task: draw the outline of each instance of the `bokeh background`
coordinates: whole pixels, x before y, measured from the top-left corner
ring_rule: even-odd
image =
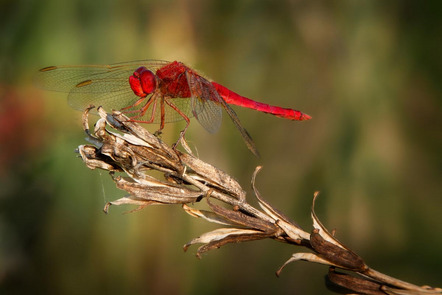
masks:
[[[314,118],[306,122],[291,122],[249,110],[235,109],[255,141],[262,156],[258,160],[247,150],[233,124],[226,118],[219,133],[210,135],[194,121],[187,137],[200,156],[234,176],[249,192],[249,201],[254,202],[249,187],[251,175],[256,165],[264,165],[256,183],[263,196],[306,229],[312,228],[309,213],[314,190],[322,191],[316,207],[318,215],[330,229],[336,228],[338,238],[365,258],[369,265],[385,273],[416,284],[442,285],[442,209],[441,22],[441,1],[237,1],[171,0],[167,1],[83,0],[0,0],[0,294],[328,294],[323,281],[327,267],[301,262],[289,265],[278,280],[273,273],[293,252],[302,250],[272,241],[260,241],[228,246],[208,253],[201,261],[194,257],[196,247],[183,254],[182,245],[214,226],[188,216],[177,206],[152,207],[130,214],[123,214],[133,207],[112,208],[107,216],[102,211],[104,204],[124,195],[115,188],[106,173],[87,169],[73,151],[79,145],[85,143],[80,121],[81,114],[67,107],[66,94],[45,92],[33,86],[32,77],[39,67],[63,64],[102,64],[151,58],[182,61],[241,94],[260,101],[302,110]],[[184,124],[170,124],[162,138],[172,143]]]

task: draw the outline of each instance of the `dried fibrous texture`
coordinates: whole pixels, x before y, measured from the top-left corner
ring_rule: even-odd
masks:
[[[256,176],[261,167],[256,169],[252,179],[252,186],[260,208],[253,207],[247,201],[245,192],[236,180],[226,173],[194,156],[181,136],[181,144],[187,152],[181,152],[167,145],[136,123],[131,121],[123,114],[119,112],[108,114],[101,108],[97,108],[100,118],[96,123],[93,133],[89,132],[88,119],[89,109],[84,112],[83,125],[91,145],[80,145],[78,151],[87,167],[91,169],[99,168],[110,172],[117,187],[129,193],[124,197],[108,203],[105,208],[106,213],[110,205],[136,204],[139,209],[155,204],[180,204],[183,210],[191,216],[217,224],[221,227],[192,239],[184,247],[185,251],[194,244],[204,244],[197,249],[198,258],[203,253],[230,243],[235,243],[265,239],[271,239],[305,248],[309,252],[296,252],[277,272],[278,276],[287,264],[300,260],[318,263],[329,266],[328,280],[329,284],[340,288],[338,292],[350,294],[442,294],[442,288],[421,287],[390,277],[370,268],[361,257],[335,238],[320,221],[313,209],[318,193],[314,195],[311,213],[313,228],[310,232],[303,229],[274,207],[261,196],[255,186]],[[197,209],[193,204],[206,201],[208,210]],[[161,178],[152,176],[152,171],[162,174]],[[115,172],[123,173],[123,176],[115,176]]]

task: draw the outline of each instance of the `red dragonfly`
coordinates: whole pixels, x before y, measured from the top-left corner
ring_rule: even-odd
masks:
[[[193,115],[207,131],[214,133],[220,128],[222,116],[222,108],[226,111],[236,127],[240,132],[247,146],[254,154],[258,155],[254,142],[248,133],[242,126],[236,114],[229,104],[245,107],[288,119],[301,121],[310,119],[310,116],[299,111],[270,105],[254,101],[240,95],[217,83],[205,78],[194,70],[177,61],[147,60],[105,65],[51,66],[40,69],[37,78],[37,84],[48,90],[69,92],[68,101],[71,107],[82,111],[91,104],[100,105],[108,109],[120,110],[131,116],[131,120],[144,123],[160,123],[160,132],[164,127],[164,123],[178,121],[184,119],[187,123],[181,134],[183,137],[189,125],[190,119]]]

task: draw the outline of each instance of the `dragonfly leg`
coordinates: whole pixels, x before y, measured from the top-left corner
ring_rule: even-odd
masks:
[[[152,96],[142,108],[138,110],[130,111],[125,112],[128,113],[133,113],[138,112],[138,114],[132,117],[131,120],[131,121],[141,123],[146,123],[148,124],[153,123],[153,122],[155,118],[155,114],[157,102],[157,99],[155,95],[153,96]],[[147,120],[136,120],[136,119],[141,117],[144,116],[147,111],[151,105],[153,103],[150,119],[146,121]]]
[[[146,99],[146,97],[143,97],[139,98],[136,102],[131,105],[125,107],[120,110],[125,110],[135,107],[141,103]],[[135,111],[137,111],[136,109]]]
[[[165,106],[164,104],[165,100],[163,97],[160,102],[160,108],[161,118],[160,129],[161,131],[164,127],[165,123]]]
[[[130,110],[126,110],[132,108],[140,104],[144,99],[140,99],[132,105],[125,107],[121,109],[124,113],[142,113],[141,115],[137,115],[136,117],[139,117],[144,115],[145,111],[145,109],[147,109],[153,101],[152,97],[150,97],[144,106],[140,109]],[[141,112],[143,112],[144,109],[144,113]]]
[[[165,120],[165,111],[164,102],[164,98],[161,98],[160,105],[160,128],[153,134],[156,136],[157,136],[161,135],[163,128],[164,130]]]
[[[170,100],[165,99],[166,104],[168,105],[180,115],[186,121],[186,125],[184,129],[180,132],[180,135],[177,141],[173,146],[173,149],[175,149],[177,145],[181,140],[185,140],[184,136],[185,136],[186,131],[190,124],[190,120],[189,117],[184,114],[176,105],[169,101]]]
[[[157,99],[155,99],[151,101],[147,103],[146,104],[141,110],[140,115],[140,116],[144,116],[144,115],[147,111],[147,110],[152,102],[153,101],[153,104],[151,112],[151,116],[149,120],[148,119],[148,123],[152,123],[153,122],[155,118],[155,114],[157,103]]]

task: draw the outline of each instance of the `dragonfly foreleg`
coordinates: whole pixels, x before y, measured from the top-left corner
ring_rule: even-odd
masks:
[[[184,129],[180,132],[180,135],[177,141],[173,146],[173,149],[175,149],[177,145],[181,140],[185,140],[184,138],[186,131],[188,128],[190,124],[190,120],[188,116],[181,111],[178,107],[167,99],[165,99],[166,104],[168,105],[174,110],[186,121],[186,125]]]
[[[138,105],[143,102],[146,98],[147,97],[143,97],[139,98],[136,102],[131,105],[125,107],[121,109],[122,111],[136,107]],[[129,111],[132,112],[136,112],[139,110],[132,110],[134,111]]]
[[[153,122],[155,118],[155,114],[157,102],[157,97],[156,95],[152,95],[146,103],[141,109],[137,110],[130,111],[126,111],[126,113],[133,113],[137,112],[139,114],[137,114],[131,118],[131,122],[132,121],[140,123],[145,123],[149,124]],[[143,117],[152,104],[153,102],[150,119],[146,121],[147,120],[137,120],[135,119],[139,118]]]

